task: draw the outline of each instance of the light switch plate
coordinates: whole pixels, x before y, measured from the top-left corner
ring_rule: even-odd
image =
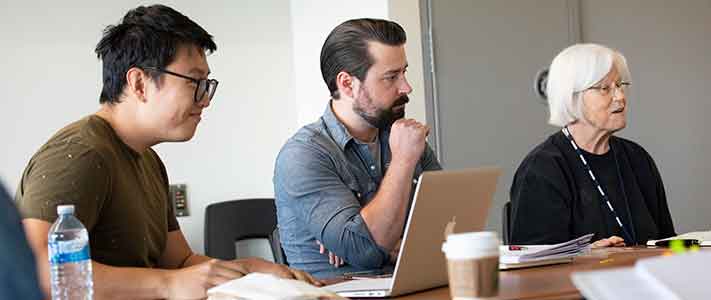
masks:
[[[182,217],[189,216],[188,203],[187,188],[187,184],[171,184],[169,188],[170,196],[174,211],[176,217]]]

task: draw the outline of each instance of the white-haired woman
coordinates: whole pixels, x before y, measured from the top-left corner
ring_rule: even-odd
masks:
[[[561,242],[589,233],[595,233],[596,247],[643,244],[648,240],[674,236],[675,232],[669,210],[661,177],[651,156],[639,144],[613,135],[626,126],[627,101],[626,94],[630,81],[630,74],[624,57],[619,52],[598,44],[576,44],[565,49],[554,58],[549,70],[547,91],[550,114],[549,123],[563,128],[536,147],[524,158],[515,175],[510,193],[512,208],[510,239],[512,244],[548,244]]]

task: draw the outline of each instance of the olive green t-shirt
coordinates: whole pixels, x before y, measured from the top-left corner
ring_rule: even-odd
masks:
[[[165,168],[157,154],[150,148],[142,153],[137,153],[121,141],[108,122],[93,114],[69,125],[59,131],[32,157],[23,174],[15,197],[24,218],[34,218],[53,223],[57,217],[56,206],[62,204],[75,204],[75,215],[89,231],[91,258],[98,262],[113,266],[156,267],[166,245],[167,233],[179,229],[169,198],[168,180]]]

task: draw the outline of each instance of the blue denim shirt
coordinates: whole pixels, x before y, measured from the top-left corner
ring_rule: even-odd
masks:
[[[379,135],[381,155],[381,167],[375,166],[376,160],[365,144],[358,144],[334,114],[329,103],[325,112],[319,120],[302,128],[283,146],[276,160],[274,183],[277,213],[281,242],[290,266],[310,273],[319,278],[336,277],[346,272],[380,269],[387,266],[390,254],[375,242],[359,212],[375,195],[391,160],[389,144],[389,130],[380,130]],[[423,171],[441,169],[440,164],[428,144],[415,169],[412,182],[413,186],[410,203],[414,194],[417,179]],[[329,264],[328,255],[320,254],[317,240],[322,242],[327,249],[344,259],[346,265],[336,268]]]

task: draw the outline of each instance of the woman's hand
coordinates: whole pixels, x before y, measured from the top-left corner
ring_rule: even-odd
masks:
[[[614,247],[622,247],[626,246],[626,245],[623,238],[616,236],[611,236],[611,237],[604,239],[599,240],[593,243],[592,246],[593,248]]]

